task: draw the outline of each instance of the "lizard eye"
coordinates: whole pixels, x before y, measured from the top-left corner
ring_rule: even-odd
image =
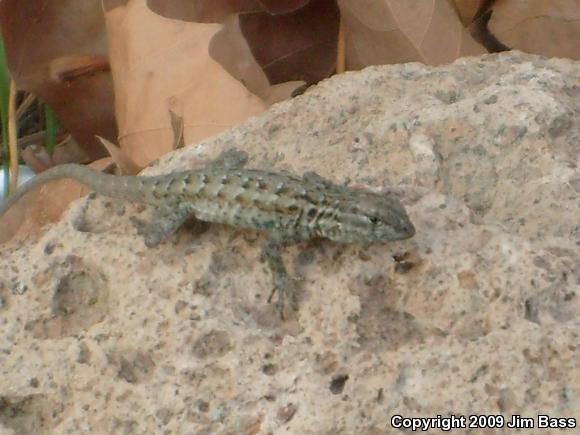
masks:
[[[380,222],[380,218],[379,218],[375,216],[370,216],[372,217],[369,217],[370,222],[374,225],[378,225]]]

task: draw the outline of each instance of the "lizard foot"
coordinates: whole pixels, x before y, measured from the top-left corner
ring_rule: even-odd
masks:
[[[288,308],[295,312],[298,311],[298,304],[296,287],[294,281],[287,276],[279,276],[274,278],[274,286],[267,300],[270,304],[274,296],[277,292],[277,298],[275,304],[276,309],[279,313],[281,319],[285,321],[285,314]]]
[[[290,278],[288,274],[281,255],[281,246],[300,241],[294,233],[287,237],[275,236],[271,236],[264,244],[261,257],[266,261],[271,271],[274,287],[267,301],[270,303],[275,293],[279,294],[276,302],[276,306],[283,320],[287,304],[296,312],[298,309],[297,294],[295,281]]]

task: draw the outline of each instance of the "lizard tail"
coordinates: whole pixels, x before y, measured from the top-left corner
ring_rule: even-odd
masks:
[[[77,164],[62,164],[49,169],[37,175],[28,181],[21,187],[0,204],[0,217],[4,215],[9,208],[28,192],[45,183],[52,180],[64,178],[71,178],[92,189],[107,196],[121,198],[125,197],[124,192],[127,186],[142,181],[138,179],[143,177],[127,177],[105,174],[85,166]]]

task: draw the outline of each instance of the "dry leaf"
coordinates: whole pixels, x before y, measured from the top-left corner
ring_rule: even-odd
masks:
[[[239,24],[239,20],[237,15],[231,15],[225,22],[223,27],[212,39],[209,46],[209,52],[212,58],[218,62],[233,76],[247,87],[252,92],[264,100],[269,89],[270,83],[266,75],[254,57],[246,40],[243,36]]]
[[[172,148],[177,149],[185,147],[184,134],[184,125],[183,120],[181,117],[170,110],[171,125],[173,133],[173,143]]]
[[[70,134],[65,134],[57,138],[58,142],[53,151],[52,155],[49,155],[48,151],[45,146],[41,145],[44,141],[44,131],[37,143],[28,144],[20,153],[20,157],[24,162],[33,172],[38,173],[58,164],[80,162],[88,162],[87,154],[79,146]]]
[[[49,75],[52,80],[56,82],[69,82],[77,78],[101,72],[106,72],[110,70],[108,59],[106,56],[100,55],[79,55],[77,56],[65,56],[52,60],[49,66]]]
[[[307,87],[304,81],[295,81],[293,82],[287,82],[272,86],[268,88],[266,92],[262,97],[267,103],[271,105],[284,100],[301,94],[300,90],[304,87]]]
[[[553,57],[566,57],[574,59],[580,59],[580,4],[578,0],[525,0],[504,0],[495,2],[492,8],[492,14],[489,23],[489,30],[500,42],[511,48]]]
[[[339,12],[335,0],[312,0],[297,8],[304,2],[288,2],[284,5],[279,1],[261,2],[276,10],[283,11],[292,6],[292,13],[274,15],[266,11],[239,14],[240,29],[250,48],[254,57],[263,70],[272,85],[292,81],[303,81],[311,85],[332,74],[336,65],[336,52],[339,21]],[[278,9],[276,9],[274,3],[278,3]]]
[[[450,4],[454,7],[458,14],[464,27],[468,27],[472,22],[481,4],[490,0],[449,0]]]
[[[114,140],[117,134],[113,105],[113,88],[106,62],[107,53],[105,28],[100,3],[93,0],[77,0],[73,2],[25,0],[5,0],[0,3],[0,23],[5,45],[9,69],[19,88],[33,93],[48,103],[57,115],[61,125],[72,134],[77,142],[93,160],[103,155],[103,149],[94,138],[96,134]]]
[[[221,23],[230,16],[237,13],[264,10],[259,0],[173,0],[169,1],[165,0],[148,0],[147,5],[155,13],[164,17],[169,18],[192,22],[215,23]],[[297,0],[283,0],[284,3],[293,3]]]
[[[107,150],[112,160],[115,164],[119,171],[119,175],[135,175],[139,173],[142,168],[138,167],[131,159],[130,157],[125,154],[123,150],[111,142],[101,137],[97,137],[102,144]]]
[[[489,29],[489,22],[493,12],[491,7],[496,0],[486,0],[481,3],[480,7],[476,13],[473,21],[469,27],[470,32],[474,39],[482,45],[491,53],[496,53],[510,50],[510,47],[502,43]]]
[[[271,86],[267,76],[253,56],[251,50],[241,32],[237,15],[226,20],[223,29],[219,31],[211,41],[209,49],[211,56],[223,66],[230,74],[243,83],[248,89],[270,105],[277,102],[290,98],[294,90],[305,83],[301,81],[289,82],[279,85]]]
[[[312,0],[259,0],[259,2],[266,11],[271,14],[287,14],[298,11],[306,6],[310,3],[312,3]]]
[[[170,111],[183,118],[185,143],[191,144],[213,135],[265,110],[266,104],[246,89],[208,55],[208,43],[221,26],[213,24],[200,24],[184,22],[163,18],[148,9],[145,0],[131,0],[124,3],[105,1],[107,27],[109,31],[109,53],[115,81],[116,109],[120,133],[120,144],[130,158],[142,167],[172,149],[173,139]]]
[[[226,0],[210,1],[204,0],[198,1],[182,0],[167,2],[150,0],[149,4],[153,11],[167,17],[188,21],[206,22],[212,20],[224,23],[224,27],[211,39],[209,51],[212,58],[219,62],[229,73],[241,82],[253,93],[268,102],[276,102],[290,97],[295,89],[305,83],[312,84],[328,76],[334,71],[338,17],[338,9],[334,0],[302,0],[238,1]],[[271,87],[283,83],[283,86]]]
[[[256,12],[265,11],[272,15],[277,15],[293,13],[308,5],[313,0],[194,0],[174,0],[170,1],[162,0],[148,0],[147,5],[154,12],[164,17],[194,22],[217,23],[221,23],[229,17],[236,14],[248,12]]]
[[[387,64],[417,61],[433,65],[449,62],[462,56],[486,53],[485,49],[474,41],[462,24],[455,10],[447,1],[436,0],[412,1],[390,0],[339,0],[339,5],[346,27],[347,63],[349,69],[359,69],[367,65]]]

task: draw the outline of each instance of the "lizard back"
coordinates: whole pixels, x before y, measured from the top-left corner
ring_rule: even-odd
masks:
[[[301,232],[301,236],[306,238],[318,235],[316,223],[324,214],[331,212],[333,203],[318,185],[305,185],[304,179],[288,173],[246,169],[232,170],[213,169],[209,170],[189,171],[173,173],[171,179],[160,179],[156,177],[143,177],[143,188],[152,195],[149,202],[153,203],[163,197],[165,201],[186,202],[191,204],[197,218],[204,221],[227,224],[238,227],[281,232]]]
[[[415,230],[400,202],[395,198],[375,193],[369,190],[337,186],[319,177],[313,180],[288,173],[251,169],[228,169],[211,167],[206,169],[177,172],[154,176],[117,176],[104,174],[82,165],[68,164],[52,168],[33,178],[0,206],[0,217],[26,192],[52,179],[70,177],[89,187],[98,193],[113,197],[151,204],[162,209],[184,209],[192,216],[204,221],[227,224],[238,227],[269,231],[277,235],[303,239],[319,236],[346,243],[361,242],[378,242],[404,239],[414,236]]]

